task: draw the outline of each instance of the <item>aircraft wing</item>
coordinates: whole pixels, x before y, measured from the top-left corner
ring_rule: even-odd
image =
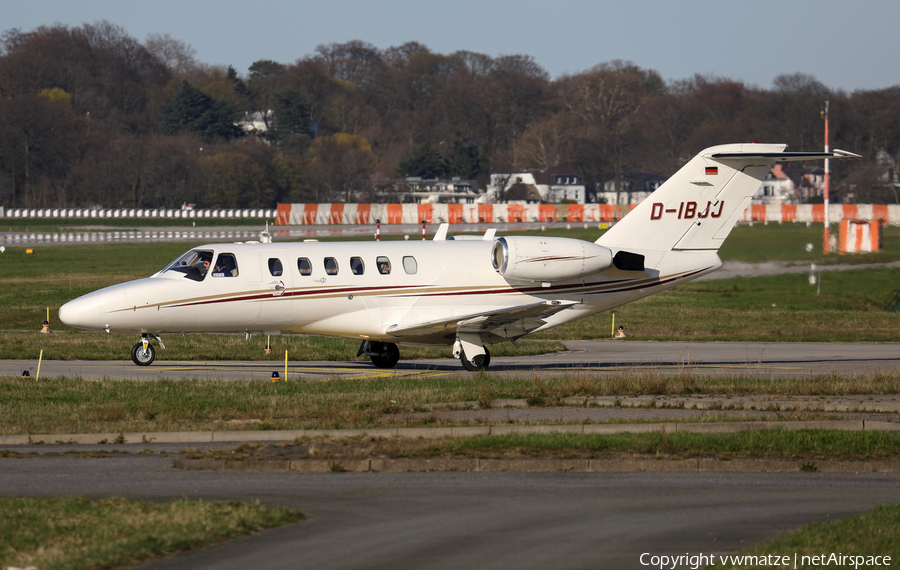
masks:
[[[387,334],[396,337],[429,337],[438,336],[446,338],[454,336],[458,333],[489,334],[505,339],[513,340],[531,332],[546,323],[545,318],[578,303],[574,301],[547,301],[507,308],[451,317],[425,322],[402,322],[389,326],[386,330]]]

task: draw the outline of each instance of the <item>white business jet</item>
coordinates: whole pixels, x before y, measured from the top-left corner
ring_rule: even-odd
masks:
[[[152,276],[98,290],[64,304],[59,311],[60,320],[70,326],[94,331],[141,334],[141,340],[132,349],[132,360],[139,365],[149,365],[156,358],[151,338],[164,347],[159,335],[166,333],[233,332],[276,334],[285,331],[360,339],[359,355],[366,354],[377,368],[394,368],[401,356],[397,345],[453,345],[453,353],[468,371],[483,370],[490,364],[488,345],[509,341],[628,303],[709,273],[722,266],[717,252],[775,162],[858,157],[847,151],[787,153],[784,145],[751,143],[716,146],[702,151],[596,242],[556,237],[524,236],[495,237],[494,229],[479,237],[448,237],[445,223],[431,241],[302,242],[282,243],[222,243],[195,247]]]

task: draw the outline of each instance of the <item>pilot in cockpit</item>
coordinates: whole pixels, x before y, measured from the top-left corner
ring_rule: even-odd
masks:
[[[211,264],[211,256],[205,255],[201,255],[199,261],[195,265],[200,272],[201,278],[205,276],[209,269]]]

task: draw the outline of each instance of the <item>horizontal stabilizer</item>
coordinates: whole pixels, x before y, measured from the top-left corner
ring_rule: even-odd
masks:
[[[718,153],[710,155],[710,158],[717,160],[739,159],[744,160],[757,158],[762,159],[773,160],[777,162],[784,162],[814,160],[829,159],[861,158],[861,155],[838,149],[835,149],[831,152],[786,152],[764,153]]]

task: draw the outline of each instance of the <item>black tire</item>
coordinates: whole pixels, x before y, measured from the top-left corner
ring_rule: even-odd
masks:
[[[479,355],[474,358],[475,362],[470,362],[463,350],[460,355],[460,359],[461,363],[466,370],[472,372],[482,371],[488,368],[490,361],[490,353],[486,345],[484,348],[484,355]]]
[[[400,358],[400,354],[398,346],[393,343],[372,342],[370,346],[370,357],[372,362],[376,367],[388,369],[395,368]]]
[[[139,342],[134,345],[131,352],[131,356],[134,363],[139,366],[148,366],[155,360],[155,350],[151,343],[147,345],[147,350],[144,351],[142,342]]]

